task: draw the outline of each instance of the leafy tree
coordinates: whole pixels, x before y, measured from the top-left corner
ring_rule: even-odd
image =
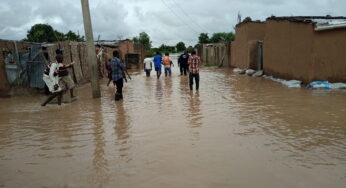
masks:
[[[189,53],[193,53],[191,52],[195,49],[191,46],[190,45],[187,49],[188,54]]]
[[[186,50],[186,46],[185,46],[184,42],[179,42],[178,44],[177,42],[176,48],[178,52],[182,52],[182,51]]]
[[[68,31],[65,35],[65,39],[68,40],[81,42],[84,41],[84,36],[80,37],[82,36],[78,35],[70,30],[71,31]]]
[[[27,39],[24,39],[24,41],[33,42],[52,42],[69,40],[78,41],[84,41],[84,35],[82,38],[81,36],[74,33],[75,32],[70,31],[65,34],[56,30],[53,29],[52,26],[51,26],[47,24],[37,24],[33,26],[32,26],[30,30],[27,33]]]
[[[139,43],[139,41],[138,37],[133,37],[132,41],[135,43]]]
[[[152,57],[156,55],[156,50],[154,49],[149,49],[148,51],[147,49],[147,53],[146,51],[147,56]]]
[[[150,49],[151,47],[151,45],[152,41],[151,43],[150,38],[148,34],[144,32],[141,32],[138,37],[134,37],[133,40],[134,43],[139,43],[143,45],[146,49]]]
[[[225,32],[222,32],[218,33],[214,33],[210,39],[210,42],[213,43],[226,42],[230,42],[234,40],[234,38],[235,38],[233,33],[231,32],[227,33]]]
[[[30,30],[27,33],[27,41],[30,42],[52,42],[57,41],[56,37],[54,32],[55,32],[51,26],[47,24],[37,24],[33,26],[32,26]]]
[[[200,36],[198,37],[199,41],[199,43],[209,43],[209,38],[208,33],[200,33]]]
[[[54,30],[55,41],[62,41],[66,40],[65,37],[64,33],[60,32],[56,30]]]
[[[176,52],[175,47],[176,46],[170,46],[163,44],[157,49],[162,53],[167,53],[165,52],[171,53],[175,53]]]

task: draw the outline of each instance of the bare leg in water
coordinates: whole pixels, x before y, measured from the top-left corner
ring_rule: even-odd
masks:
[[[108,87],[110,83],[111,83],[112,79],[109,79],[108,83],[107,84]]]
[[[71,98],[74,98],[75,97],[73,91],[73,89],[70,89],[70,94]]]
[[[54,93],[50,96],[49,96],[45,102],[41,104],[41,106],[45,106],[47,104],[56,97],[58,97],[58,105],[61,105],[62,98],[62,94],[63,94],[61,90],[60,92],[56,92]]]
[[[157,71],[157,78],[159,79],[161,74],[162,73]]]

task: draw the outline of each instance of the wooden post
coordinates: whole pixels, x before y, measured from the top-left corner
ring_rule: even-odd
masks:
[[[93,98],[99,98],[101,97],[99,81],[99,74],[97,62],[96,58],[96,54],[94,42],[93,38],[92,25],[90,16],[89,5],[88,0],[81,0],[82,9],[83,15],[84,27],[86,40],[87,48],[87,59],[86,57],[87,62],[91,69],[91,78],[92,94]]]

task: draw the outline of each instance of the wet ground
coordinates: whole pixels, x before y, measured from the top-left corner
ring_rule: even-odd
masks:
[[[189,92],[187,77],[179,76],[176,66],[171,78],[157,80],[154,76],[146,78],[144,72],[132,72],[132,79],[124,87],[124,101],[118,102],[113,101],[114,87],[105,87],[106,80],[103,81],[101,99],[92,100],[89,85],[77,89],[79,99],[71,104],[39,106],[45,96],[21,96],[0,100],[0,187],[107,187],[142,188],[211,187],[335,187],[346,187],[346,90],[321,90],[293,89],[263,78],[255,78],[234,74],[231,70],[212,67],[204,67],[201,72],[200,92]]]

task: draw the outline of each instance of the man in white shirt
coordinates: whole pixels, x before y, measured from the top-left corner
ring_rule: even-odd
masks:
[[[149,77],[150,77],[150,73],[152,69],[153,59],[148,55],[147,54],[146,59],[145,57],[143,64],[144,62],[144,69],[146,73],[146,76]]]

